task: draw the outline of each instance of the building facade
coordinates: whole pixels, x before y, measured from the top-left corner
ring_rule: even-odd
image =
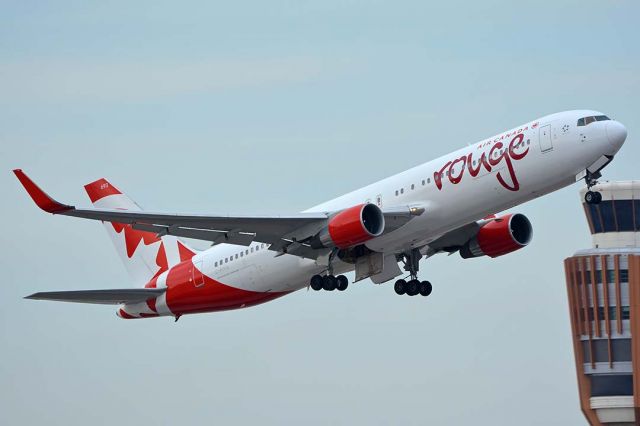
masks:
[[[583,203],[592,238],[592,248],[580,250],[564,261],[569,304],[573,343],[581,409],[591,425],[629,425],[640,424],[640,181],[602,183],[592,189],[601,192],[603,201],[597,205]],[[582,198],[587,190],[583,189],[581,193]]]

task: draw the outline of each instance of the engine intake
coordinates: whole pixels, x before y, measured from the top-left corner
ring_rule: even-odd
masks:
[[[532,238],[533,233],[531,224],[527,217],[522,214],[507,214],[496,219],[486,224],[478,231],[477,235],[466,243],[460,250],[461,257],[465,258],[470,258],[484,256],[488,256],[493,258],[507,254],[520,249],[529,244]]]
[[[379,207],[374,204],[367,203],[354,206],[341,211],[330,218],[327,225],[314,239],[311,243],[312,247],[316,248],[327,247],[337,247],[341,249],[346,249],[363,243],[382,234],[385,227],[385,222],[383,214]]]

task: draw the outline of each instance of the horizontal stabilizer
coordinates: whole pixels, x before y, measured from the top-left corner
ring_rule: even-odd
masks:
[[[81,303],[100,304],[116,305],[136,303],[145,301],[159,296],[165,292],[166,288],[157,289],[155,288],[139,288],[137,289],[122,289],[100,290],[59,291],[51,292],[39,292],[25,297],[25,299],[46,300]]]

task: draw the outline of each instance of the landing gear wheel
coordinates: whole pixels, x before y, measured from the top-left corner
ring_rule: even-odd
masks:
[[[601,193],[589,190],[585,195],[584,199],[587,204],[598,204],[602,201],[602,197]]]
[[[310,286],[314,291],[318,291],[322,289],[323,287],[323,277],[319,275],[315,275],[311,278],[310,282]]]
[[[327,291],[331,291],[335,290],[336,286],[336,278],[332,275],[327,275],[322,278],[323,282],[323,289]]]
[[[337,283],[336,286],[337,290],[342,291],[346,290],[348,286],[348,279],[343,275],[339,275],[336,279]]]
[[[432,286],[430,282],[428,281],[422,281],[419,286],[419,292],[422,296],[426,296],[425,297],[430,295],[432,291]]]
[[[587,191],[584,197],[585,202],[588,204],[594,204],[595,197],[595,193],[591,191]]]
[[[406,281],[402,279],[395,281],[394,289],[397,295],[404,295],[406,291]]]
[[[406,290],[406,294],[410,296],[414,296],[418,294],[419,290],[419,281],[416,279],[411,279],[407,284]]]

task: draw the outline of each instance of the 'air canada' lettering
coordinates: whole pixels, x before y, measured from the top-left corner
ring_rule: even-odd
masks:
[[[510,178],[510,182],[506,180],[501,171],[496,174],[496,178],[503,187],[511,191],[517,191],[521,188],[513,166],[513,161],[517,161],[522,159],[530,152],[528,147],[522,151],[520,148],[524,146],[524,134],[515,135],[509,144],[508,149],[502,150],[504,146],[502,142],[495,143],[488,152],[483,152],[478,160],[474,163],[473,152],[456,159],[448,162],[438,171],[434,172],[434,181],[438,190],[442,190],[443,186],[442,178],[446,175],[451,183],[455,185],[461,182],[467,170],[472,177],[477,177],[483,168],[489,173],[502,162],[505,162]]]

